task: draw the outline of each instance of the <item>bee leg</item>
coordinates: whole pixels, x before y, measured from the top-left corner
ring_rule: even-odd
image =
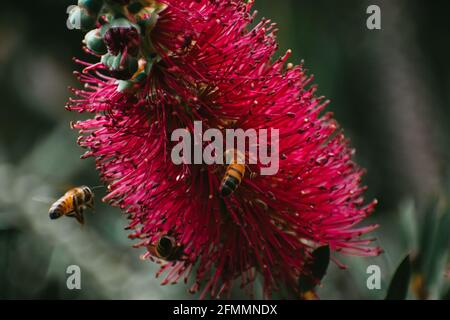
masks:
[[[83,209],[80,209],[78,214],[75,217],[78,222],[83,225],[84,225],[84,218]]]
[[[71,212],[67,214],[66,213],[66,217],[72,218],[76,218],[74,217],[76,216],[74,211]]]
[[[74,195],[73,197],[74,209],[75,217],[78,222],[83,225],[84,223],[84,214],[83,209],[79,204],[77,199]]]
[[[249,175],[250,179],[253,179],[258,175],[254,172],[253,172],[248,164],[245,165],[245,166],[249,173],[250,173]]]
[[[86,204],[87,208],[91,209],[94,213],[95,211],[94,203],[93,199]]]

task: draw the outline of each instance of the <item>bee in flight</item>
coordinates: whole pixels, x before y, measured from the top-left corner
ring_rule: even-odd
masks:
[[[226,162],[228,165],[225,174],[221,182],[220,187],[220,193],[223,197],[227,197],[234,193],[237,189],[241,183],[246,171],[245,160],[245,155],[238,150],[234,149],[229,149],[225,151]]]
[[[157,240],[155,244],[148,245],[148,249],[151,255],[157,258],[167,261],[172,261],[181,260],[183,255],[183,251],[182,247],[177,244],[176,239],[172,237],[167,235],[163,235]]]
[[[49,211],[49,216],[51,220],[57,219],[63,216],[74,217],[80,224],[84,224],[84,211],[88,208],[92,209],[94,206],[94,194],[89,187],[85,186],[74,188],[67,191],[61,198],[54,202]]]

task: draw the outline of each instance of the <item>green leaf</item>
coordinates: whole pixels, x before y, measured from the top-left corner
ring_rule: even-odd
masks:
[[[450,234],[450,210],[446,209],[448,210],[440,217],[437,227],[437,229],[432,242],[432,245],[429,256],[429,260],[426,265],[426,269],[424,270],[426,282],[428,288],[433,287],[439,280],[445,269],[448,253]]]
[[[413,262],[414,271],[422,276],[424,280],[423,287],[424,292],[426,292],[428,297],[437,297],[440,285],[439,282],[439,275],[443,273],[443,269],[447,260],[450,234],[450,212],[449,208],[444,206],[445,201],[441,198],[435,196],[430,198],[422,221],[421,243],[417,257]]]
[[[407,296],[411,275],[411,264],[409,255],[404,258],[404,259],[397,269],[391,281],[385,300],[405,300]]]
[[[439,203],[437,195],[433,195],[427,202],[425,209],[423,211],[423,215],[421,223],[422,227],[420,237],[419,251],[414,263],[414,267],[417,272],[424,272],[430,259],[430,255],[432,251],[433,241],[434,236],[436,232],[437,224],[438,220],[438,203]]]
[[[323,246],[318,248],[313,251],[312,256],[311,263],[309,267],[311,271],[311,274],[299,276],[299,289],[301,293],[305,293],[313,289],[324,277],[328,268],[330,259],[330,250],[329,246]]]
[[[408,247],[413,248],[415,252],[418,250],[419,234],[419,227],[417,219],[417,214],[414,201],[415,200],[409,199],[401,203],[399,210],[400,225],[400,229],[402,244],[403,247]]]

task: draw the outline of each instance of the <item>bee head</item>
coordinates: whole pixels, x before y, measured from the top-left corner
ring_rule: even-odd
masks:
[[[93,197],[94,195],[92,191],[89,187],[85,186],[83,186],[82,189],[85,196],[85,200],[88,201],[90,201]]]

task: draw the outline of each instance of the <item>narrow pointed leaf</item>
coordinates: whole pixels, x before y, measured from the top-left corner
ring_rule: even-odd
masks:
[[[433,287],[435,283],[439,281],[441,275],[445,273],[446,262],[447,260],[450,236],[450,210],[446,209],[448,210],[440,217],[437,227],[436,233],[433,239],[431,251],[429,255],[429,260],[424,271],[427,287]]]
[[[405,300],[407,296],[410,281],[411,277],[411,264],[409,254],[402,262],[397,269],[391,281],[386,298],[386,300]]]
[[[420,233],[420,240],[418,256],[415,260],[414,267],[417,272],[424,272],[430,259],[430,254],[432,250],[433,241],[436,231],[438,219],[438,196],[433,195],[427,202],[426,206],[423,211],[421,219],[421,223],[422,227]]]

